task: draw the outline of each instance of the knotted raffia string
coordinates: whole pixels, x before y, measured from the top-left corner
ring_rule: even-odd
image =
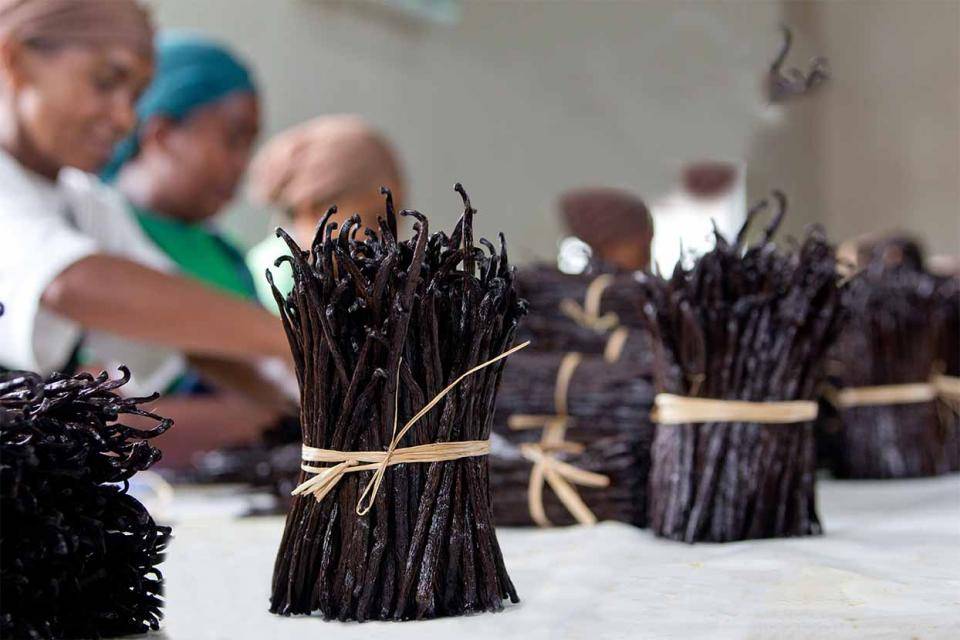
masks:
[[[554,394],[555,415],[514,414],[508,420],[508,426],[515,430],[543,428],[540,443],[523,443],[520,448],[521,454],[533,463],[528,490],[528,506],[532,518],[538,526],[546,527],[552,524],[547,517],[543,501],[543,486],[546,481],[565,507],[580,524],[593,525],[598,520],[581,498],[573,485],[593,487],[609,487],[609,477],[583,470],[554,457],[557,452],[579,453],[583,451],[583,445],[565,440],[566,429],[571,421],[568,411],[568,392],[571,379],[583,357],[578,353],[566,353],[558,370]]]
[[[619,319],[616,313],[609,312],[600,316],[600,309],[602,296],[605,290],[613,284],[615,278],[610,274],[601,274],[592,280],[586,290],[583,306],[574,300],[569,298],[563,299],[560,304],[560,310],[578,324],[582,326],[601,333],[608,331],[618,326]]]
[[[313,495],[317,501],[322,500],[337,484],[345,474],[374,470],[373,474],[357,502],[356,513],[361,516],[369,512],[381,485],[387,468],[398,464],[446,461],[469,457],[488,455],[490,451],[490,440],[474,441],[442,442],[402,448],[397,448],[399,442],[413,426],[461,382],[471,375],[530,345],[528,341],[510,349],[495,357],[468,370],[442,390],[398,430],[399,378],[402,359],[398,364],[392,439],[386,451],[337,451],[302,445],[302,458],[303,462],[336,463],[333,467],[317,467],[306,464],[301,465],[301,470],[313,476],[299,485],[291,492],[294,496],[306,494]]]
[[[671,425],[691,423],[703,423],[748,422],[770,424],[783,424],[807,422],[816,418],[818,411],[818,403],[811,401],[783,401],[755,402],[679,396],[671,394],[661,393],[655,396],[651,417],[654,422],[663,425]]]
[[[618,315],[612,311],[600,316],[600,310],[603,292],[614,283],[614,276],[610,274],[601,274],[592,280],[586,290],[584,302],[582,306],[573,299],[566,298],[561,301],[560,308],[562,312],[581,326],[591,329],[599,333],[612,332],[607,341],[603,354],[605,361],[612,363],[618,361],[623,351],[629,332],[625,327],[620,326]]]

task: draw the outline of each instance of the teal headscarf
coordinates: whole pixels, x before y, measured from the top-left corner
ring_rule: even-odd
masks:
[[[179,32],[166,32],[158,37],[155,47],[156,70],[152,83],[139,100],[137,106],[138,125],[131,135],[117,146],[112,161],[100,172],[104,181],[112,181],[125,163],[134,158],[139,151],[139,126],[154,116],[162,115],[177,121],[184,119],[197,109],[217,101],[237,92],[258,93],[249,68],[223,45],[199,35]]]

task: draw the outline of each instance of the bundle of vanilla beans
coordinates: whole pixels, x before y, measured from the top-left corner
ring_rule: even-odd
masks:
[[[938,374],[947,377],[951,390],[941,394],[939,406],[941,422],[945,435],[950,471],[960,470],[960,398],[957,394],[957,386],[960,379],[960,276],[940,278],[936,294],[936,313],[935,318],[938,329],[938,341],[936,370]]]
[[[129,380],[130,372],[122,368],[122,377],[112,381],[105,372],[96,377],[86,374],[69,377],[55,375],[47,379],[29,372],[10,372],[0,375],[0,555],[2,594],[0,609],[0,634],[5,638],[82,638],[126,635],[158,629],[162,613],[162,578],[158,569],[171,529],[157,525],[142,504],[127,493],[128,480],[160,459],[160,452],[148,442],[172,426],[170,422],[138,406],[155,398],[123,398],[114,392]],[[122,424],[124,415],[142,416],[158,422],[154,427],[142,431]]]
[[[548,265],[537,265],[518,270],[518,288],[522,297],[528,302],[530,315],[526,318],[520,330],[519,340],[530,340],[532,349],[547,352],[577,351],[588,354],[604,353],[611,333],[617,326],[630,330],[630,337],[625,341],[624,352],[632,355],[644,353],[649,346],[642,343],[645,337],[642,314],[642,275],[626,272],[603,271],[596,269],[580,274],[565,274]],[[598,291],[596,308],[591,314],[588,291],[599,283],[597,279],[606,281]]]
[[[831,356],[838,364],[836,374],[838,427],[831,430],[837,441],[832,447],[834,474],[846,478],[896,478],[936,475],[955,470],[958,464],[957,428],[941,423],[934,393],[903,401],[850,404],[844,402],[844,391],[866,388],[908,385],[921,388],[931,382],[938,361],[937,296],[936,278],[917,265],[907,262],[890,264],[879,258],[869,263],[849,284],[844,299],[849,315],[849,323],[841,335]]]
[[[502,234],[498,248],[482,238],[474,247],[473,210],[460,185],[465,211],[451,234],[429,234],[427,217],[413,210],[399,213],[414,220],[412,240],[397,238],[397,220],[388,191],[385,220],[361,235],[359,216],[347,220],[334,238],[337,225],[328,220],[334,209],[322,220],[313,244],[304,251],[280,230],[293,255],[284,259],[292,265],[295,285],[286,300],[274,289],[291,346],[301,390],[301,424],[305,446],[336,451],[386,452],[393,438],[395,419],[401,426],[465,372],[510,350],[524,306],[517,296]],[[380,486],[367,492],[373,508],[358,516],[358,503],[374,472],[345,473],[325,496],[299,495],[292,503],[275,565],[270,611],[285,615],[319,612],[326,618],[344,620],[406,620],[500,610],[505,599],[518,600],[504,564],[492,523],[487,455],[445,461],[401,464],[387,467]],[[488,440],[503,359],[462,380],[410,429],[397,447]],[[297,483],[321,476],[303,471]]]
[[[834,340],[842,321],[841,293],[832,250],[819,230],[811,230],[794,250],[784,251],[771,240],[786,211],[785,197],[775,192],[780,208],[756,245],[745,246],[751,224],[762,207],[752,210],[734,242],[716,234],[716,248],[698,258],[690,269],[678,265],[669,280],[650,279],[646,311],[651,328],[662,347],[656,350],[658,391],[689,397],[759,402],[815,399],[822,378],[824,354]],[[652,454],[649,505],[649,525],[657,535],[686,542],[721,541],[817,534],[821,529],[815,505],[815,455],[812,423],[766,424],[735,422],[701,422],[682,424],[658,424]],[[672,364],[678,364],[681,376],[671,375]]]
[[[613,365],[596,356],[585,356],[574,371],[566,395],[566,414],[569,418],[564,440],[576,448],[567,452],[561,448],[552,453],[559,460],[583,470],[603,475],[609,479],[608,487],[573,486],[597,520],[615,520],[638,526],[646,524],[646,490],[653,430],[649,416],[654,397],[648,353],[647,360]],[[496,525],[528,526],[535,525],[528,502],[533,462],[522,454],[521,445],[536,443],[541,439],[542,427],[513,429],[513,419],[519,416],[550,416],[556,414],[555,400],[556,382],[563,354],[543,353],[520,353],[513,357],[505,369],[494,422],[497,439],[491,455],[491,480]],[[550,523],[556,525],[575,524],[575,519],[548,484],[543,489],[543,505]]]

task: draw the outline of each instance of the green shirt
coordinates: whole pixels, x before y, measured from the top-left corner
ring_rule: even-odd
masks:
[[[257,299],[257,290],[242,254],[233,244],[206,226],[161,216],[156,213],[130,205],[136,218],[145,233],[179,268],[183,273],[220,290],[251,301]]]
[[[293,289],[293,275],[289,264],[283,264],[279,267],[274,267],[274,262],[278,257],[290,254],[288,245],[281,239],[274,236],[267,238],[252,248],[248,253],[246,259],[248,270],[254,274],[254,281],[259,299],[262,305],[275,313],[280,314],[270,287],[264,274],[266,270],[270,270],[275,284],[280,292],[285,296]]]

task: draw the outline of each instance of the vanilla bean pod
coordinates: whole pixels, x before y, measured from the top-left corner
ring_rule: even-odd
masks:
[[[647,360],[634,360],[611,364],[598,357],[584,356],[574,371],[566,395],[568,422],[564,440],[583,446],[583,452],[555,452],[557,458],[578,468],[607,476],[610,482],[607,487],[575,487],[585,503],[598,520],[615,520],[638,526],[646,525],[646,490],[653,430],[649,416],[653,404],[654,390],[651,378],[652,364],[647,353]],[[532,352],[515,355],[505,368],[494,423],[498,446],[491,453],[491,484],[494,495],[495,520],[498,525],[527,526],[535,524],[527,501],[533,463],[521,455],[519,447],[524,443],[535,443],[541,438],[542,428],[511,429],[511,421],[518,416],[549,416],[555,413],[555,386],[563,354]],[[557,525],[575,524],[576,519],[547,487],[544,491],[544,506],[550,522]]]
[[[670,279],[648,278],[646,312],[656,343],[657,391],[688,397],[765,402],[814,400],[823,376],[824,353],[835,339],[843,318],[834,254],[819,230],[810,231],[796,250],[786,253],[771,242],[786,209],[785,197],[774,192],[780,207],[757,245],[743,248],[747,230],[759,210],[753,210],[733,244],[716,233],[716,246],[688,269],[678,264]],[[745,422],[702,422],[682,424],[658,424],[653,449],[649,504],[650,527],[657,535],[688,542],[721,541],[817,534],[821,529],[815,506],[815,455],[812,423],[764,424]],[[672,375],[674,362],[682,374]]]
[[[936,278],[922,269],[922,265],[909,263],[888,264],[879,253],[851,282],[844,298],[851,320],[838,340],[832,357],[838,364],[836,384],[839,388],[838,427],[832,431],[837,441],[833,448],[835,475],[846,478],[895,478],[937,475],[957,469],[957,429],[941,423],[933,388],[927,396],[904,402],[864,402],[853,405],[843,403],[843,392],[868,387],[884,387],[904,385],[929,385],[937,368],[938,350]]]
[[[33,373],[11,372],[0,374],[0,552],[2,603],[0,607],[0,636],[14,638],[78,638],[118,636],[157,630],[162,616],[162,579],[159,568],[171,529],[156,525],[144,506],[126,492],[128,479],[151,466],[160,458],[160,451],[148,442],[171,427],[171,422],[139,407],[156,398],[123,398],[114,392],[131,378],[128,370],[121,368],[122,378],[111,380],[105,372],[96,377],[86,373],[71,377],[55,376],[45,379]],[[158,422],[151,429],[135,429],[120,422],[125,415],[143,416]]]
[[[473,245],[473,209],[463,188],[457,185],[465,211],[451,234],[429,234],[427,219],[417,211],[400,211],[401,216],[414,219],[412,240],[397,239],[397,217],[388,191],[386,218],[358,238],[359,217],[350,218],[335,237],[336,224],[325,217],[310,248],[305,251],[278,229],[290,247],[295,286],[285,299],[274,291],[291,346],[301,390],[301,423],[304,446],[336,451],[385,451],[392,438],[394,419],[401,425],[462,374],[510,349],[525,305],[518,298],[502,235],[498,247],[481,239],[482,249]],[[358,516],[358,503],[374,472],[346,473],[320,501],[307,493],[293,498],[275,565],[270,611],[284,615],[317,613],[340,620],[405,620],[500,610],[505,599],[517,601],[493,530],[487,456],[476,456],[447,461],[399,464],[387,468],[367,514]],[[407,432],[398,447],[488,439],[503,360],[463,379]],[[301,471],[297,484],[316,476]]]

